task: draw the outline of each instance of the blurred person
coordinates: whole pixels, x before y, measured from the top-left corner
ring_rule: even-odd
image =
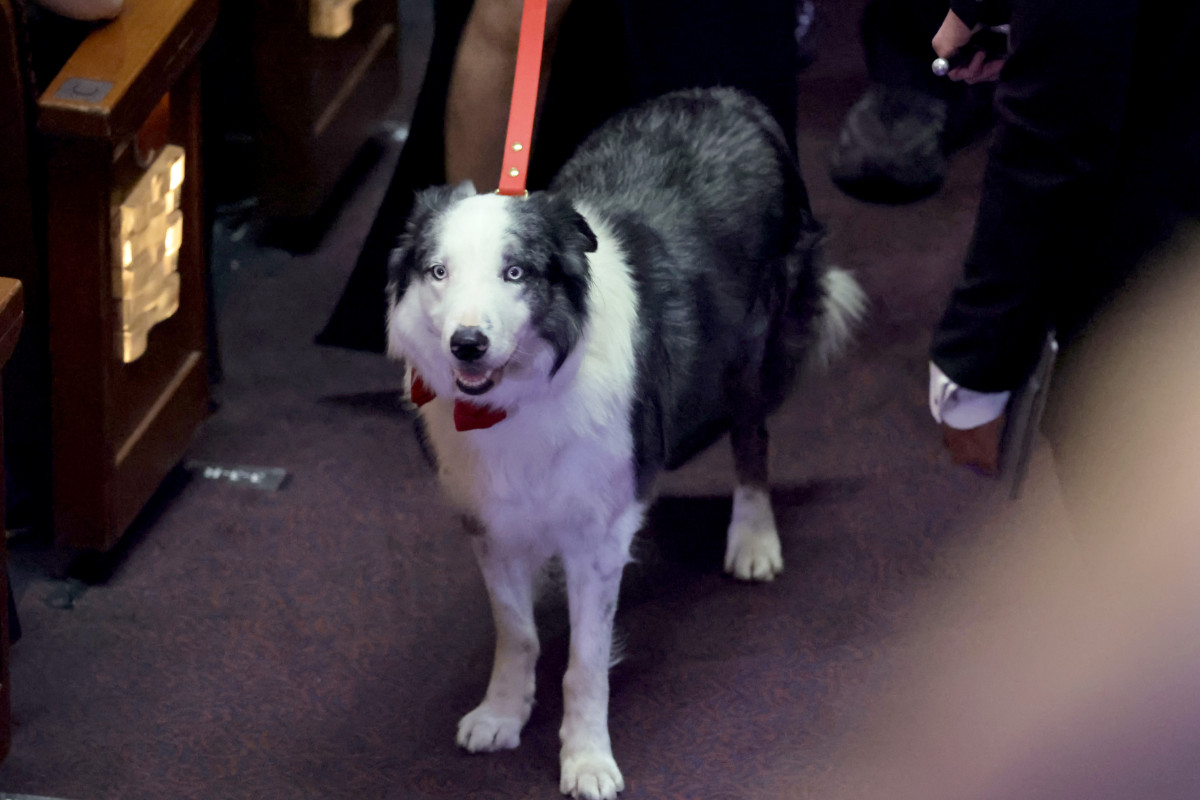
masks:
[[[955,461],[994,474],[999,467],[1001,434],[1012,393],[1028,379],[1052,330],[1064,351],[1054,384],[1070,384],[1072,351],[1088,334],[1094,315],[1138,275],[1135,266],[1164,244],[1183,222],[1200,218],[1200,76],[1188,65],[1200,31],[1200,4],[1167,4],[1158,0],[1121,0],[1100,4],[1079,0],[1012,0],[1008,57],[992,64],[979,55],[947,76],[965,82],[996,80],[995,104],[999,120],[986,169],[975,227],[962,274],[932,338],[929,405]],[[980,14],[989,14],[991,0],[955,0],[933,40],[935,54],[951,58],[979,27]],[[1065,392],[1051,390],[1046,429],[1058,452],[1055,429]]]
[[[1172,239],[1152,265],[1156,278],[1107,310],[1076,354],[1071,411],[1064,435],[1074,456],[1071,479],[1079,501],[1067,514],[1053,485],[1056,465],[1044,464],[1033,495],[990,516],[972,551],[949,572],[959,578],[946,590],[926,599],[907,632],[892,639],[885,695],[872,699],[860,727],[844,742],[824,785],[809,786],[793,797],[852,800],[1193,800],[1200,791],[1200,534],[1200,358],[1200,236]]]

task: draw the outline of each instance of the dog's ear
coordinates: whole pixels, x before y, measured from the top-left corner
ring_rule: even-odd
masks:
[[[568,200],[562,197],[546,193],[530,195],[529,201],[547,225],[550,239],[554,247],[554,256],[551,266],[551,278],[564,283],[572,303],[582,312],[587,285],[590,279],[590,269],[586,254],[597,250],[598,244],[596,236],[586,221]]]
[[[528,202],[544,224],[547,237],[552,246],[548,268],[548,276],[551,284],[571,308],[571,312],[549,314],[542,335],[554,348],[556,356],[551,375],[557,372],[581,336],[587,313],[587,296],[590,279],[590,268],[587,253],[596,251],[598,244],[596,236],[586,221],[567,199],[547,193],[538,193],[530,196]]]
[[[582,253],[594,252],[598,246],[597,238],[587,222],[567,199],[557,195],[546,193],[539,193],[530,196],[530,201],[534,203],[548,223],[560,247]]]
[[[585,311],[587,288],[590,281],[590,269],[587,253],[596,251],[598,244],[596,236],[586,221],[567,199],[547,193],[538,193],[529,198],[547,225],[554,250],[550,266],[551,280],[562,285],[569,299],[581,317]]]
[[[446,185],[433,186],[416,192],[412,211],[409,216],[407,226],[410,231],[415,225],[420,225],[430,217],[442,212],[452,204],[475,194],[474,185],[468,180],[454,186]]]

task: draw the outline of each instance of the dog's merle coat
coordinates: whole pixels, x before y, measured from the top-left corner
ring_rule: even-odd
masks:
[[[634,421],[642,486],[649,485],[658,469],[677,467],[734,424],[755,425],[780,405],[804,349],[815,340],[807,328],[816,318],[820,296],[816,246],[821,230],[810,212],[807,195],[786,142],[764,107],[734,92],[697,91],[670,95],[636,113],[624,115],[586,141],[556,179],[552,190],[603,213],[629,256],[640,299],[639,378]],[[639,143],[636,158],[628,152],[630,141]]]
[[[607,671],[620,573],[661,469],[678,466],[728,430],[734,451],[737,477],[725,568],[741,579],[770,580],[783,566],[767,489],[766,417],[780,405],[801,366],[828,358],[841,346],[862,309],[863,297],[851,277],[820,262],[819,234],[796,163],[778,127],[758,103],[732,89],[676,92],[619,116],[588,137],[548,190],[523,200],[476,194],[468,187],[434,189],[421,194],[391,268],[389,346],[438,397],[420,409],[446,492],[471,520],[472,542],[491,597],[497,628],[496,660],[485,701],[460,722],[458,741],[472,751],[515,746],[532,704],[537,639],[532,616],[532,575],[549,556],[562,557],[571,615],[571,657],[565,679],[561,789],[577,797],[612,798],[624,784],[612,756],[607,729]],[[456,431],[451,422],[454,401],[485,403],[506,412],[506,419],[486,430]]]

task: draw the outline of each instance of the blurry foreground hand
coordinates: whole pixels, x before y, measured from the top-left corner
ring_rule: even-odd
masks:
[[[53,12],[65,17],[81,20],[94,21],[116,18],[122,10],[123,0],[36,0],[38,4]]]

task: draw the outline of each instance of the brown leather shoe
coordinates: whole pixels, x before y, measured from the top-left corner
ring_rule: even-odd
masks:
[[[996,419],[977,427],[969,429],[956,429],[942,423],[943,443],[949,451],[954,464],[968,467],[988,477],[999,477],[1000,448],[1006,415],[1002,415]]]

